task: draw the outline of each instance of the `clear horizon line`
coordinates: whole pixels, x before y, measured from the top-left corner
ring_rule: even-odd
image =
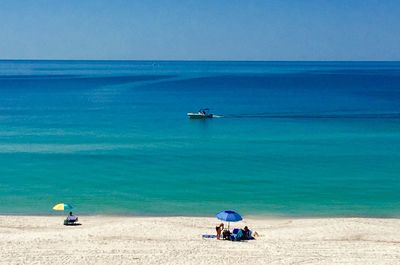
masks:
[[[400,62],[400,60],[237,60],[221,59],[217,60],[211,59],[36,59],[4,59],[0,58],[0,61],[116,61],[125,62],[123,61],[130,62],[188,62],[395,62]]]

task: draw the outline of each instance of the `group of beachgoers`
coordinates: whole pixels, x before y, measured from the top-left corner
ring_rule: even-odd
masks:
[[[253,232],[246,225],[243,229],[237,228],[233,229],[232,232],[228,229],[225,229],[224,225],[225,224],[221,223],[215,227],[216,231],[216,239],[219,240],[223,239],[224,240],[238,241],[245,240],[253,240],[258,235],[257,232]],[[69,212],[69,214],[65,220],[64,221],[64,225],[77,225],[78,219],[78,217],[71,212]]]
[[[243,229],[237,228],[233,229],[232,232],[228,229],[225,229],[223,223],[222,223],[216,226],[216,236],[217,240],[223,239],[224,240],[240,241],[241,240],[250,240],[255,239],[254,236],[258,235],[255,231],[254,234],[246,225]]]

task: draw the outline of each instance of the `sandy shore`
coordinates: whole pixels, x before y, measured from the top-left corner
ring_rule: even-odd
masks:
[[[235,225],[241,227],[247,225],[261,235],[257,240],[242,242],[219,241],[215,239],[202,239],[201,234],[213,234],[217,220],[213,218],[181,217],[124,217],[102,216],[80,216],[81,226],[67,227],[62,225],[62,217],[0,216],[0,264],[162,264],[400,264],[400,219],[339,218],[317,219],[248,219]]]

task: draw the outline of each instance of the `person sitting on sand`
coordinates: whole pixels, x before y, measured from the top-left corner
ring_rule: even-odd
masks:
[[[246,225],[243,230],[242,228],[243,236],[243,238],[246,240],[251,240],[256,239],[254,238],[259,236],[259,234],[255,231],[251,231]]]
[[[71,211],[67,217],[67,221],[73,223],[77,221],[78,221],[78,217],[74,215],[73,214]]]
[[[222,223],[216,226],[217,239],[219,240],[221,237],[221,232],[222,232],[224,228],[224,224]]]
[[[249,229],[246,225],[243,230],[242,229],[244,239],[247,240],[253,239],[252,235],[251,234],[251,230],[249,230]]]
[[[223,239],[228,240],[229,240],[231,233],[228,229],[225,229],[222,234],[223,235]]]

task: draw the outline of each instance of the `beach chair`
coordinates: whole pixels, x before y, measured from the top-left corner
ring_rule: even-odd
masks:
[[[233,241],[238,241],[242,240],[243,236],[243,233],[241,229],[237,228],[235,228],[232,232],[230,236],[230,240]]]
[[[74,215],[70,215],[67,217],[68,218],[64,220],[64,225],[75,225],[78,220],[78,217]]]

